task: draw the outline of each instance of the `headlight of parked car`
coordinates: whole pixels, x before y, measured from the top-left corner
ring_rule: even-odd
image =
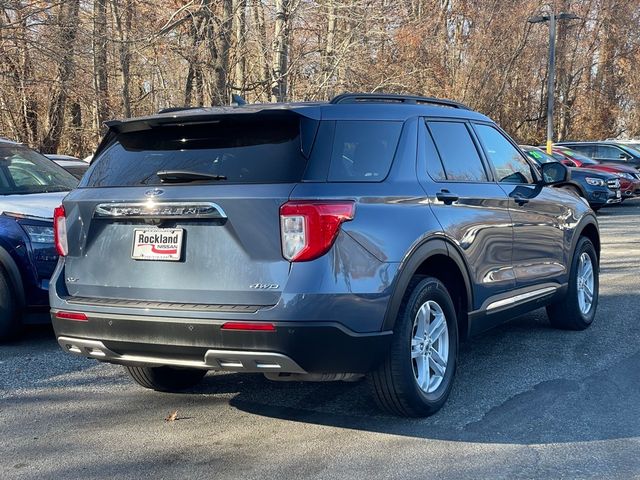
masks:
[[[23,227],[27,233],[32,243],[47,243],[54,244],[54,232],[53,227],[49,226],[23,225]]]
[[[586,177],[585,179],[588,184],[594,186],[605,186],[605,182],[603,179],[592,177]]]
[[[616,176],[630,180],[634,180],[634,176],[629,173],[623,172],[614,172],[614,173]]]

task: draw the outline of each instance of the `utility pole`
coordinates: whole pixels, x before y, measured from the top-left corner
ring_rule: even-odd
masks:
[[[580,18],[572,13],[562,12],[556,15],[552,10],[550,13],[532,17],[528,19],[528,23],[536,23],[549,22],[549,44],[547,86],[547,133],[546,150],[548,154],[552,155],[553,135],[553,116],[554,104],[555,82],[555,55],[556,33],[556,25],[557,21],[576,19]]]

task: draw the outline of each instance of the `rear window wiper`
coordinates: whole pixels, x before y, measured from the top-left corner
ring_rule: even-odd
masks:
[[[225,180],[228,178],[224,175],[210,174],[206,173],[184,170],[163,170],[156,172],[156,176],[160,178],[163,183],[182,183],[198,181],[217,180]]]

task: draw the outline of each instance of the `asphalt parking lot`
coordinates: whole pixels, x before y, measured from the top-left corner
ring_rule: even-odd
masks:
[[[438,414],[425,420],[403,420],[378,413],[364,382],[320,384],[272,383],[258,375],[210,374],[198,389],[184,394],[164,394],[143,390],[128,379],[121,367],[75,358],[60,351],[49,328],[32,329],[18,342],[0,347],[0,478],[217,478],[224,479],[253,478],[453,478],[640,478],[640,199],[616,208],[603,209],[599,215],[603,244],[598,314],[594,325],[585,332],[561,332],[549,328],[543,309],[523,316],[462,346],[457,379],[450,400]],[[177,410],[178,420],[166,423],[164,417]]]

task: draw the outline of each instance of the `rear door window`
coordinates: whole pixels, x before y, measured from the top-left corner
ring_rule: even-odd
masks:
[[[429,173],[436,180],[461,181],[468,182],[487,182],[488,178],[481,159],[466,124],[462,122],[428,121],[427,125],[444,169],[445,178],[440,178],[439,166],[428,158]]]
[[[595,152],[595,147],[591,145],[585,145],[579,144],[577,145],[570,145],[570,149],[592,158],[596,157]]]
[[[302,150],[300,115],[284,112],[265,114],[226,115],[210,121],[157,127],[143,130],[117,134],[114,139],[96,158],[82,185],[92,187],[117,186],[158,185],[162,182],[156,173],[163,170],[181,170],[222,176],[218,183],[250,184],[255,183],[288,183],[300,181],[306,167],[307,160]]]
[[[402,122],[386,121],[336,121],[335,130],[328,180],[335,182],[378,182],[383,180],[389,172],[399,139],[402,126]]]
[[[613,146],[601,145],[597,145],[597,153],[596,158],[607,160],[621,160],[627,158],[623,151]]]

